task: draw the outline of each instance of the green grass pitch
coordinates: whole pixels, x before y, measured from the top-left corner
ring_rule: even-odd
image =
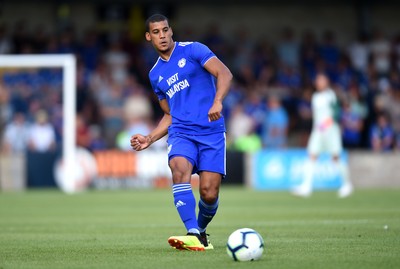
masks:
[[[15,194],[9,193],[0,193],[0,268],[171,268],[177,269],[182,268],[322,268],[400,268],[400,190],[359,190],[349,199],[337,200],[335,192],[319,192],[308,199],[295,198],[284,192],[258,192],[240,188],[223,187],[221,191],[220,208],[217,216],[209,227],[210,238],[215,247],[215,251],[199,252],[176,251],[168,246],[167,237],[185,232],[173,204],[171,190],[115,191],[93,191],[76,195],[66,195],[54,190],[41,190]],[[234,262],[226,255],[225,244],[230,233],[241,227],[254,228],[265,238],[266,249],[261,260],[253,262]]]

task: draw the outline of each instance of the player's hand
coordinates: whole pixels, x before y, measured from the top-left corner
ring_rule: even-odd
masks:
[[[208,116],[209,122],[214,121],[215,121],[221,118],[221,114],[223,106],[222,103],[223,102],[215,101],[210,109],[208,113]]]
[[[139,151],[143,150],[147,148],[151,145],[151,138],[148,136],[144,136],[139,134],[135,134],[137,135],[132,136],[130,142],[131,142],[131,146],[134,150]]]

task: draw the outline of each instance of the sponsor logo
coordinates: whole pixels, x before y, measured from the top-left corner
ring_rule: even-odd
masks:
[[[161,76],[159,76],[158,83],[160,83],[163,79],[163,77]]]
[[[178,208],[182,206],[185,206],[187,204],[185,203],[180,200],[175,204],[176,208]]]
[[[179,80],[178,73],[176,73],[169,78],[167,80],[168,85],[171,86],[171,85]]]
[[[190,85],[187,80],[188,79],[180,80],[179,82],[179,78],[178,73],[174,74],[174,75],[167,79],[167,82],[170,87],[170,89],[165,93],[170,97],[168,98],[172,98],[175,94],[176,93],[190,86]]]

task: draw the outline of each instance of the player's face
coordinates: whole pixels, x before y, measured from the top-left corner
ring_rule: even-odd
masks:
[[[146,32],[146,40],[150,42],[151,42],[155,49],[161,53],[165,53],[169,51],[173,48],[173,42],[172,38],[173,34],[171,27],[169,26],[167,21],[160,21],[162,22],[158,22],[150,23],[149,28],[149,32]]]
[[[317,76],[315,80],[315,86],[318,91],[320,91],[324,90],[329,87],[329,83],[328,78],[324,75],[320,75],[322,74],[318,75]]]

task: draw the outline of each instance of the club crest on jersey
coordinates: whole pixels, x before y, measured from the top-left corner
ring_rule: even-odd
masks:
[[[184,58],[183,58],[178,61],[178,65],[181,69],[182,68],[186,65],[186,59]]]

